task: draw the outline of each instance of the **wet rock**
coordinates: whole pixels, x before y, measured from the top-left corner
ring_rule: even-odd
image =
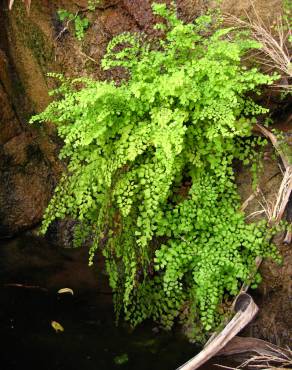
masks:
[[[4,88],[0,86],[0,177],[0,238],[10,237],[23,230],[31,227],[40,221],[52,191],[53,184],[50,166],[47,162],[34,136],[28,129],[24,129],[15,114]]]
[[[151,3],[153,3],[149,0],[124,0],[124,5],[130,15],[134,18],[136,23],[142,28],[147,28],[145,27],[150,26],[153,24],[154,18],[151,7]]]
[[[56,220],[52,222],[48,229],[46,233],[45,238],[48,242],[52,244],[61,246],[64,248],[74,248],[74,234],[75,228],[78,223],[78,222],[72,219],[68,218],[67,218],[63,220]]]
[[[20,124],[17,119],[15,119],[13,112],[10,108],[9,104],[9,99],[2,86],[0,84],[0,144],[4,144],[15,136],[19,134],[21,132],[21,128]]]
[[[122,1],[120,0],[101,0],[96,2],[97,3],[96,6],[98,9],[104,9],[115,6],[116,5]]]
[[[135,23],[133,19],[125,12],[122,11],[122,9],[106,9],[101,16],[101,20],[106,30],[113,36],[121,33],[126,31],[135,30]]]
[[[21,236],[8,241],[0,241],[0,279],[1,283],[21,282],[25,285],[38,286],[53,290],[57,293],[60,288],[70,288],[74,291],[74,295],[79,295],[87,291],[91,291],[95,295],[102,292],[109,295],[105,298],[111,300],[111,291],[108,284],[108,280],[104,270],[104,260],[100,254],[97,262],[93,268],[88,267],[88,248],[62,248],[51,244],[43,238],[34,236]]]
[[[0,146],[0,170],[1,174],[0,183],[0,238],[10,237],[23,230],[30,228],[41,220],[45,208],[48,203],[53,186],[50,168],[43,159],[38,147],[23,134],[12,139],[13,143],[12,149],[18,143],[21,150],[15,155],[10,155],[5,152],[6,147]]]
[[[13,11],[6,14],[0,9],[0,22],[2,26],[0,34],[0,238],[12,237],[23,230],[29,229],[41,221],[44,210],[47,205],[55,183],[57,162],[56,144],[53,142],[49,125],[39,129],[34,129],[28,124],[28,120],[34,112],[43,110],[50,101],[48,94],[49,86],[46,81],[46,73],[52,60],[50,36],[51,32],[48,27],[51,22],[47,12],[50,8],[47,2],[46,8],[33,6],[29,18],[20,2],[14,6]],[[47,24],[42,20],[47,19]]]
[[[191,22],[197,17],[205,13],[210,7],[212,3],[210,1],[202,0],[177,0],[178,13],[181,19],[182,19],[187,22]],[[214,7],[218,7],[218,3],[215,2]]]

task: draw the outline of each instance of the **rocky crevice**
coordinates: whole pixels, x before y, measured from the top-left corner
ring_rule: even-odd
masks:
[[[34,129],[27,124],[29,118],[35,111],[45,107],[48,101],[48,93],[41,92],[43,97],[46,93],[47,101],[43,104],[34,104],[33,97],[28,93],[28,83],[32,83],[33,77],[37,74],[33,68],[24,78],[24,70],[33,63],[25,63],[23,57],[29,50],[29,43],[20,44],[25,34],[13,28],[21,24],[11,19],[2,1],[0,13],[1,30],[0,37],[0,175],[0,238],[12,237],[18,233],[31,227],[40,222],[44,210],[52,193],[55,178],[50,161],[50,151],[43,150],[44,142],[50,142],[48,138],[44,139],[44,134]],[[34,97],[37,101],[42,95],[37,92]],[[25,64],[21,69],[20,63]]]

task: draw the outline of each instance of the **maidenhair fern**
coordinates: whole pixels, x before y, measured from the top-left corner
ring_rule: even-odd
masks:
[[[251,99],[249,92],[257,93],[259,86],[272,83],[275,78],[241,64],[242,57],[251,49],[260,48],[259,44],[231,28],[213,28],[212,16],[200,16],[193,24],[185,24],[163,4],[154,4],[154,13],[164,18],[164,23],[156,26],[161,37],[148,42],[144,35],[127,33],[115,37],[110,43],[102,63],[104,69],[123,68],[128,71],[128,78],[118,84],[111,81],[95,81],[83,78],[68,81],[60,75],[61,87],[53,92],[57,98],[44,112],[33,118],[33,121],[52,121],[56,124],[59,136],[65,141],[60,157],[69,159],[69,164],[46,211],[42,228],[43,233],[54,220],[69,216],[79,221],[74,240],[80,245],[89,235],[92,242],[90,253],[91,264],[97,248],[101,247],[105,258],[111,286],[115,294],[116,311],[123,314],[134,326],[147,318],[152,318],[170,329],[177,317],[194,325],[194,332],[211,330],[221,322],[220,309],[226,295],[236,295],[241,282],[249,278],[256,256],[276,256],[276,249],[270,245],[265,223],[245,224],[234,180],[232,164],[235,159],[247,161],[252,152],[251,128],[256,116],[267,111]]]

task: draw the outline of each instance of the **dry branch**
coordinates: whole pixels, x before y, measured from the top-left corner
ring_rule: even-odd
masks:
[[[277,139],[275,135],[266,128],[260,124],[256,124],[255,129],[261,133],[269,139],[276,150],[279,154],[285,168],[285,171],[281,185],[279,189],[276,201],[272,211],[269,218],[269,222],[278,223],[281,219],[288,203],[289,199],[292,189],[292,167],[280,147]]]
[[[277,139],[275,135],[265,127],[260,124],[256,124],[253,129],[253,130],[261,133],[269,139],[276,150],[279,154],[283,163],[283,164],[286,169],[289,165],[289,163],[285,155],[281,149]]]
[[[274,27],[267,27],[255,8],[251,0],[251,5],[253,9],[253,18],[246,12],[246,20],[241,19],[233,15],[229,14],[225,15],[225,21],[243,29],[248,29],[251,33],[252,38],[261,44],[260,54],[256,53],[253,55],[257,61],[264,66],[274,70],[278,70],[283,77],[292,77],[291,54],[287,46],[289,37],[291,37],[292,32],[287,23],[282,16],[278,18]],[[278,85],[280,88],[291,89],[291,85],[289,85],[287,81],[282,85]]]
[[[262,340],[254,338],[244,338],[236,337],[218,354],[223,355],[230,355],[235,354],[246,353],[247,355],[246,359],[238,366],[236,368],[218,365],[217,366],[226,368],[231,369],[241,369],[249,367],[254,368],[271,370],[274,369],[280,370],[281,369],[291,369],[292,365],[292,350],[288,348],[286,349],[279,347]]]
[[[256,352],[254,353],[270,353],[275,352],[283,349],[266,341],[257,338],[249,337],[243,337],[235,336],[217,355],[224,356],[228,356],[236,354]],[[289,351],[283,350],[288,356]]]
[[[236,313],[230,322],[226,325],[224,329],[210,341],[207,344],[204,348],[200,353],[178,368],[177,370],[195,370],[215,355],[241,330],[254,318],[258,311],[258,308],[249,294],[244,293],[237,297],[235,305],[235,311]]]
[[[274,222],[278,223],[281,219],[288,203],[292,189],[292,167],[291,165],[286,168],[286,169],[278,194],[275,206],[273,211],[272,218]]]

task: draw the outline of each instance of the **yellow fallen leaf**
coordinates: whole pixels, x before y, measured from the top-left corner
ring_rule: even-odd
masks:
[[[63,326],[59,323],[55,321],[51,321],[51,325],[56,332],[64,332],[64,330]]]
[[[58,290],[58,293],[61,294],[65,293],[69,293],[73,295],[74,295],[74,293],[72,289],[70,288],[62,288]]]

